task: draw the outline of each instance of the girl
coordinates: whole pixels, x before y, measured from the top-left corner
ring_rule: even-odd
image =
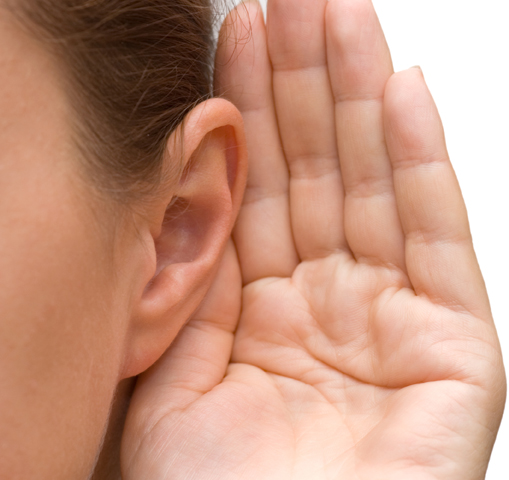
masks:
[[[502,412],[505,395],[505,379],[499,345],[483,281],[475,258],[464,205],[447,153],[439,117],[419,68],[394,74],[382,30],[369,0],[271,0],[266,31],[259,5],[247,2],[230,14],[221,32],[216,60],[215,99],[212,95],[213,18],[211,5],[201,0],[3,0],[0,16],[0,165],[0,477],[8,479],[64,479],[115,478],[120,437],[134,377],[140,374],[130,401],[119,458],[125,479],[446,479],[483,479]]]

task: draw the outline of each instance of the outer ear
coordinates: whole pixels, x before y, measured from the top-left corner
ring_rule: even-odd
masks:
[[[157,360],[168,347],[184,324],[201,302],[214,276],[240,207],[244,190],[247,172],[247,157],[242,118],[239,112],[231,103],[221,99],[210,99],[198,105],[186,117],[182,132],[175,132],[169,140],[165,162],[173,162],[184,155],[185,167],[184,173],[178,185],[173,185],[161,199],[151,204],[141,237],[151,252],[147,278],[142,282],[143,288],[137,293],[126,345],[123,377],[133,376],[145,370]]]

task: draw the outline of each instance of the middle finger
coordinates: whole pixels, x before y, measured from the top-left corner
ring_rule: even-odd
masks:
[[[328,73],[325,40],[325,10],[328,0],[269,0],[267,16],[268,47],[273,69],[273,88],[280,135],[290,174],[290,198],[292,229],[297,249],[301,259],[317,258],[346,247],[342,221],[343,201],[343,192],[335,138],[334,105]]]

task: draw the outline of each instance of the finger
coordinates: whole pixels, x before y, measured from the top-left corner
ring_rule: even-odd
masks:
[[[265,277],[291,275],[298,261],[291,230],[288,193],[288,172],[280,141],[272,94],[272,71],[267,51],[265,29],[262,11],[258,3],[250,2],[238,6],[227,18],[221,32],[216,60],[216,74],[215,83],[218,94],[231,101],[240,109],[244,119],[250,165],[244,202],[234,232],[234,236],[240,259],[244,284]]]
[[[334,131],[334,107],[327,66],[325,39],[325,10],[328,0],[269,0],[267,16],[268,45],[273,71],[273,89],[281,139],[290,173],[290,201],[293,233],[300,259],[321,257],[346,246],[343,228],[343,192]]]
[[[339,155],[345,190],[345,230],[348,243],[355,257],[359,260],[392,265],[404,270],[404,239],[398,216],[392,177],[392,169],[385,142],[383,122],[383,98],[385,86],[393,71],[391,56],[371,0],[330,0],[326,14],[327,48],[330,78],[335,101],[336,125]]]
[[[184,327],[168,350],[156,364],[140,376],[133,401],[141,405],[157,406],[160,398],[162,404],[170,410],[184,408],[220,383],[225,375],[231,354],[233,343],[233,334],[236,328],[240,313],[241,291],[241,278],[235,248],[230,240],[226,250],[216,278],[203,304]]]
[[[394,75],[388,83],[385,94],[385,114],[387,143],[393,167],[395,188],[400,216],[406,239],[406,261],[409,277],[417,294],[423,294],[435,301],[452,307],[457,306],[471,311],[481,306],[486,314],[487,302],[484,285],[473,248],[466,210],[455,174],[448,157],[443,130],[439,115],[419,68],[415,68]]]

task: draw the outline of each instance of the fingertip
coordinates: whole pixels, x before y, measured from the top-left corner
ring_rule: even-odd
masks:
[[[224,34],[229,32],[228,27],[235,27],[234,33],[235,38],[239,39],[238,33],[244,34],[249,32],[253,24],[257,23],[261,19],[263,19],[263,11],[261,5],[258,0],[244,0],[229,12],[223,23],[220,31],[220,35]]]
[[[359,25],[365,25],[373,19],[376,15],[375,9],[371,0],[329,0],[326,7],[325,18],[327,31],[332,33],[341,37],[347,38],[352,35],[356,37],[359,30]]]
[[[327,8],[331,13],[335,12],[337,13],[336,9],[340,9],[343,14],[348,15],[352,15],[357,16],[360,14],[370,14],[374,9],[372,0],[329,0]]]
[[[327,6],[326,15],[326,25],[327,53],[331,84],[336,100],[340,100],[345,97],[352,98],[382,98],[388,77],[394,72],[390,52],[379,20],[371,0],[330,0]]]
[[[235,9],[241,19],[248,20],[251,22],[258,21],[263,19],[263,8],[258,0],[243,0]]]
[[[443,130],[438,111],[426,83],[423,73],[420,68],[413,67],[406,70],[393,74],[387,82],[384,98],[384,113],[386,134],[388,142],[395,141],[403,147],[411,147],[419,149],[425,155],[425,143],[433,144],[437,137],[443,137]]]
[[[257,24],[263,17],[263,10],[258,0],[245,0],[229,12],[222,24],[219,32],[217,56],[222,56],[221,54],[227,53],[231,54],[233,49],[241,42],[245,42],[250,40],[253,26]]]
[[[447,147],[442,122],[437,108],[420,68],[410,68],[392,75],[387,84],[384,99],[384,124],[386,141],[393,169],[430,163],[448,161]]]
[[[224,95],[227,90],[230,98],[236,97],[244,87],[245,77],[244,67],[253,71],[258,62],[257,57],[266,51],[263,12],[261,6],[257,0],[247,0],[236,7],[226,16],[219,33],[215,62],[214,89],[216,95]],[[235,86],[237,94],[230,90]]]
[[[422,90],[422,85],[425,84],[422,70],[420,66],[414,66],[408,69],[394,73],[389,79],[386,86],[386,98],[390,100],[395,99],[403,99],[409,95],[411,95],[418,90]]]

